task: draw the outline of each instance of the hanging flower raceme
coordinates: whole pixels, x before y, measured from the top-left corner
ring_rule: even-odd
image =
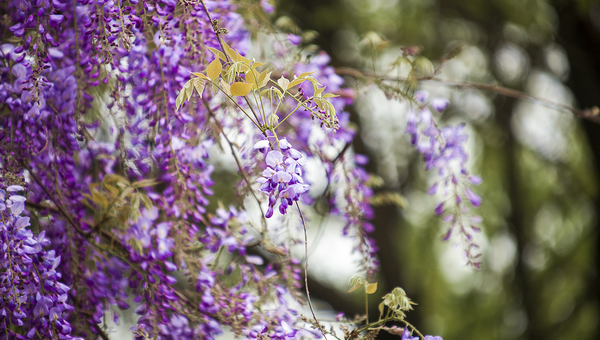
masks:
[[[74,339],[71,335],[71,325],[66,319],[68,312],[75,310],[67,301],[70,288],[61,281],[61,273],[56,270],[61,261],[61,256],[57,256],[54,250],[44,250],[50,243],[43,231],[36,235],[29,229],[30,223],[30,217],[21,216],[25,197],[14,193],[25,189],[19,185],[7,186],[8,198],[4,190],[0,190],[0,214],[2,218],[0,225],[0,292],[3,298],[0,302],[0,338],[16,338],[18,333],[25,334],[27,338],[49,338]]]
[[[480,207],[482,198],[473,192],[469,185],[477,185],[482,182],[481,178],[470,174],[466,166],[468,157],[464,144],[468,138],[464,130],[464,124],[439,128],[433,118],[433,114],[428,105],[440,112],[444,111],[450,104],[448,100],[443,98],[435,98],[428,100],[429,94],[424,91],[420,91],[415,94],[415,99],[420,106],[419,110],[410,110],[408,114],[407,131],[411,137],[411,142],[424,157],[427,170],[435,169],[437,173],[437,179],[427,192],[431,195],[441,193],[443,200],[435,209],[436,215],[443,215],[443,220],[450,225],[444,239],[448,241],[457,228],[461,239],[469,265],[476,267],[480,266],[479,258],[481,254],[474,251],[479,247],[474,241],[473,232],[479,232],[480,228],[475,225],[481,221],[481,217],[470,215],[467,201],[474,207]]]
[[[257,180],[261,185],[259,190],[269,195],[269,205],[265,217],[272,218],[274,206],[279,202],[279,210],[281,214],[287,214],[287,208],[300,199],[300,195],[308,191],[309,185],[304,183],[302,176],[302,168],[305,164],[302,154],[294,148],[285,138],[278,142],[281,151],[273,150],[268,151],[271,145],[268,140],[258,141],[253,148],[267,154],[265,160],[267,167],[262,173],[262,177]]]

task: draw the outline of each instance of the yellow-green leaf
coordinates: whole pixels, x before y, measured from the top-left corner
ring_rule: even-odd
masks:
[[[184,86],[183,88],[178,95],[176,99],[176,108],[178,109],[182,106],[184,102],[190,98],[193,93],[193,88],[191,80],[189,80]]]
[[[80,200],[81,204],[82,203],[92,210],[96,209],[93,207],[95,206],[93,206],[85,199]]]
[[[358,289],[364,285],[365,283],[365,279],[359,276],[354,276],[350,279],[349,284],[350,290],[347,292],[352,292]]]
[[[202,98],[203,92],[205,85],[205,80],[198,77],[199,78],[194,78],[192,79],[192,83],[198,94],[199,94],[200,98]]]
[[[93,191],[92,194],[92,198],[94,202],[95,203],[103,207],[104,208],[108,207],[108,202],[106,198],[99,193],[95,191]]]
[[[280,87],[281,87],[283,91],[285,91],[287,90],[290,83],[290,81],[282,76],[277,82]]]
[[[314,98],[314,101],[321,110],[325,109],[324,108],[322,100],[318,98]]]
[[[142,203],[147,210],[148,210],[152,209],[153,205],[151,200],[150,199],[147,195],[141,194],[140,196]]]
[[[263,87],[267,85],[269,80],[270,80],[271,72],[267,72],[267,70],[264,70],[260,75],[259,81],[260,79],[260,84],[259,88]]]
[[[143,180],[136,182],[133,183],[133,187],[138,188],[152,186],[156,185],[158,182],[153,179],[143,179]]]
[[[252,69],[246,74],[246,78],[245,78],[247,83],[252,84],[252,87],[256,89],[258,88],[258,82],[260,75],[256,70]]]
[[[304,78],[316,72],[317,71],[312,71],[310,72],[304,72],[299,75],[298,78]]]
[[[238,54],[235,50],[231,48],[228,44],[223,41],[223,48],[225,53],[229,56],[232,61],[239,61]]]
[[[104,187],[110,191],[114,196],[117,196],[119,194],[119,190],[115,187],[109,184],[104,184]]]
[[[104,183],[117,182],[129,183],[129,181],[125,178],[119,175],[115,174],[109,174],[104,176],[103,181]]]
[[[220,84],[222,89],[226,94],[230,96],[232,95],[231,92],[230,85],[222,79],[221,78]]]
[[[304,82],[307,79],[303,79],[297,78],[299,79],[296,79],[289,83],[288,88],[291,88]]]
[[[202,73],[198,72],[192,72],[193,75],[199,78],[205,79],[207,80],[211,80],[211,79],[207,77],[207,76]]]
[[[321,87],[323,88],[319,88],[314,91],[314,97],[318,97],[325,89],[325,87]]]
[[[218,58],[217,58],[211,62],[208,66],[206,70],[206,73],[208,77],[212,80],[216,79],[219,75],[221,71],[222,67],[222,65]]]
[[[132,187],[128,187],[124,189],[120,196],[122,198],[126,197],[134,191],[134,188]]]
[[[232,84],[230,89],[232,97],[233,96],[246,96],[250,92],[252,88],[252,84],[245,83],[241,82],[236,82]]]
[[[377,290],[377,283],[366,283],[365,285],[366,293],[368,294],[372,294],[376,292]]]
[[[225,55],[220,51],[214,48],[210,47],[207,48],[219,58],[224,61],[227,61],[227,59]]]

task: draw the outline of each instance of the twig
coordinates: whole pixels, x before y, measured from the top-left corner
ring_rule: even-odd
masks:
[[[310,296],[309,288],[308,283],[308,249],[307,242],[308,244],[307,235],[307,230],[305,220],[303,216],[302,212],[299,206],[298,202],[296,202],[296,206],[300,215],[303,227],[304,233],[304,239],[305,261],[304,275],[306,294],[307,292],[307,298],[310,310],[317,326],[323,335],[325,339],[327,339],[326,335],[324,331],[317,318],[313,308]]]
[[[571,113],[577,117],[600,123],[600,109],[596,106],[581,110],[573,107],[530,95],[524,92],[512,89],[495,84],[488,84],[464,82],[454,82],[438,78],[434,76],[426,76],[415,79],[418,81],[430,81],[438,83],[442,85],[462,89],[466,88],[495,93],[508,97],[533,101],[541,104],[547,107]],[[408,78],[380,76],[364,72],[350,68],[343,67],[334,69],[338,75],[346,75],[358,78],[368,78],[386,81],[407,82]]]
[[[218,41],[222,51],[228,61],[229,61],[229,57],[225,49],[221,38],[219,34],[216,19],[214,22],[203,0],[199,0],[209,20],[214,33]],[[260,123],[260,120],[257,115],[254,109],[251,105],[247,96],[242,97],[244,98],[248,106],[252,112],[258,123]]]
[[[60,209],[59,211],[57,208],[41,204],[35,203],[29,200],[28,199],[25,203],[26,206],[29,207],[34,208],[38,210],[48,210],[52,211],[56,213],[60,213]]]
[[[27,161],[21,161],[22,165],[28,170],[29,174],[42,189],[54,203],[59,211],[78,232],[83,235],[87,236],[87,234],[81,230],[77,224],[76,224],[55,199],[37,177],[34,173],[30,166],[25,162]]]

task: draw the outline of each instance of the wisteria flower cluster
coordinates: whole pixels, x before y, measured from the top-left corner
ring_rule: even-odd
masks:
[[[273,208],[278,201],[280,201],[279,210],[281,214],[286,214],[287,208],[300,199],[300,195],[308,191],[309,185],[305,184],[302,175],[302,166],[306,164],[301,153],[292,147],[292,146],[285,138],[278,142],[281,151],[273,150],[267,152],[265,159],[267,167],[262,173],[262,177],[257,180],[261,185],[259,190],[269,195],[269,205],[265,217],[270,218],[273,214]],[[258,141],[254,146],[255,149],[264,150],[271,148],[268,140]]]
[[[435,213],[443,216],[443,220],[450,225],[443,240],[449,240],[456,229],[462,239],[466,256],[470,265],[478,268],[481,264],[478,258],[482,255],[475,251],[478,247],[473,238],[473,232],[479,232],[480,228],[475,225],[481,221],[481,217],[469,214],[469,208],[465,203],[465,199],[474,207],[480,207],[482,198],[473,192],[469,185],[477,185],[483,182],[481,178],[470,174],[466,166],[468,156],[464,144],[467,139],[463,124],[438,128],[429,106],[442,113],[451,103],[445,98],[434,98],[429,100],[429,94],[424,91],[418,91],[415,96],[416,101],[420,107],[416,110],[410,110],[408,116],[407,131],[411,137],[411,142],[424,157],[427,170],[436,170],[437,178],[434,184],[429,188],[428,193],[433,195],[439,192],[444,200],[436,206]]]
[[[131,332],[139,339],[212,339],[226,329],[241,338],[319,338],[328,332],[317,320],[304,318],[294,304],[308,302],[307,263],[289,252],[287,245],[303,241],[295,234],[284,240],[273,236],[266,219],[281,218],[305,231],[308,224],[301,212],[319,199],[327,202],[327,214],[338,214],[346,223],[344,234],[354,238],[361,257],[359,271],[371,280],[377,271],[376,245],[370,237],[372,212],[369,201],[372,194],[363,158],[350,156],[354,132],[344,107],[352,102],[353,91],[341,88],[343,81],[328,64],[330,58],[321,51],[310,58],[288,58],[301,53],[299,36],[288,36],[265,64],[248,56],[250,34],[235,7],[247,4],[227,0],[201,1],[10,0],[0,25],[9,38],[0,44],[0,255],[0,338],[83,339],[109,339],[105,321],[108,311],[132,309],[140,317]],[[418,149],[427,155],[427,164],[440,170],[444,188],[458,187],[467,172],[452,173],[446,164],[461,158],[463,136],[460,131],[425,127],[433,121],[423,113],[414,117],[416,139],[427,136],[429,144],[418,142]],[[217,200],[212,189],[215,175],[214,152],[227,149],[239,172],[237,198],[229,208],[209,209]],[[312,194],[306,168],[309,160],[326,170],[327,190]],[[264,212],[258,224],[244,208],[244,200],[255,200]],[[457,195],[453,226],[465,213]],[[270,1],[259,1],[266,15],[274,10]],[[469,190],[464,193],[475,204],[478,198]],[[355,328],[371,326],[349,321]]]
[[[54,250],[44,250],[50,243],[43,230],[36,237],[30,229],[30,218],[22,215],[25,197],[15,193],[26,189],[17,185],[10,185],[5,190],[0,190],[0,213],[2,217],[0,224],[0,240],[2,244],[0,251],[1,266],[0,277],[0,292],[3,298],[0,302],[0,314],[6,323],[6,319],[23,329],[27,338],[50,338],[73,339],[71,335],[72,327],[65,317],[75,309],[67,302],[70,288],[61,281],[62,274],[56,270],[61,261],[61,256],[57,256]],[[0,335],[6,338],[15,338],[19,335],[10,329],[3,329]]]

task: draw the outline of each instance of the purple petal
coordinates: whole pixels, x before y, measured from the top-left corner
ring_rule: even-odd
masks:
[[[443,214],[444,210],[443,205],[444,207],[444,203],[443,202],[441,203],[436,207],[435,212],[438,216],[439,215]]]
[[[254,144],[253,148],[256,149],[260,149],[269,148],[270,146],[269,141],[267,140],[262,140]]]
[[[275,168],[275,167],[283,162],[283,155],[278,151],[271,151],[267,154],[266,161],[267,165],[273,168]]]
[[[422,90],[415,92],[415,98],[418,102],[422,104],[426,102],[429,96],[429,93],[426,91]]]
[[[428,190],[428,194],[431,195],[435,194],[437,192],[438,184],[439,183],[436,183],[432,185]]]
[[[478,207],[481,205],[481,201],[482,201],[481,197],[472,192],[469,188],[466,188],[466,194],[469,199],[473,205],[473,206]]]
[[[261,265],[265,262],[264,261],[261,256],[249,255],[247,256],[246,257],[246,261],[249,263],[257,265]]]
[[[441,112],[445,110],[449,105],[450,104],[449,100],[448,100],[444,98],[433,98],[431,101],[431,105],[439,112]]]
[[[482,178],[478,176],[469,176],[469,178],[468,178],[471,183],[475,185],[478,185],[482,183]]]
[[[302,39],[302,37],[296,35],[290,34],[288,34],[288,40],[294,45],[299,45],[301,43]]]
[[[450,228],[447,233],[444,237],[443,240],[446,241],[450,238],[453,230],[453,228]]]

